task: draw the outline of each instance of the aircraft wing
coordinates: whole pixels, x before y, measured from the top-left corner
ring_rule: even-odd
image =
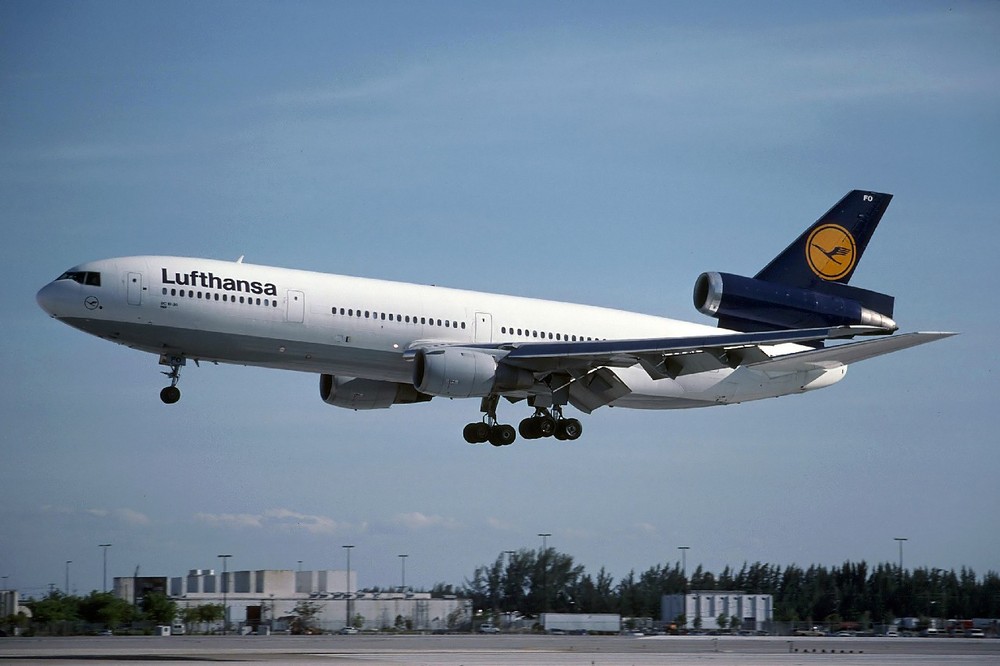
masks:
[[[866,341],[849,343],[773,357],[761,348],[790,343],[807,344],[868,334],[886,333],[883,329],[864,326],[840,326],[834,327],[628,340],[528,342],[462,345],[464,349],[477,349],[495,355],[501,363],[530,372],[540,379],[544,378],[554,394],[564,392],[569,402],[586,414],[632,392],[610,368],[640,366],[655,380],[728,368],[734,369],[742,365],[765,372],[784,373],[807,369],[830,368],[903,349],[953,335],[949,333],[912,333]],[[427,340],[408,350],[407,355],[413,355],[419,349],[456,345]]]

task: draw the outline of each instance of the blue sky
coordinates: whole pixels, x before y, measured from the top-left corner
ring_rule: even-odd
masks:
[[[73,560],[71,588],[84,592],[101,586],[101,543],[111,542],[108,575],[163,574],[217,566],[216,554],[232,552],[231,568],[342,568],[347,543],[362,586],[397,584],[400,552],[408,554],[408,583],[460,582],[503,550],[540,547],[539,531],[593,572],[605,565],[614,576],[679,559],[678,545],[690,546],[688,566],[896,561],[896,536],[906,536],[905,565],[1000,570],[1000,455],[992,414],[998,394],[995,303],[1000,139],[1000,6],[990,2],[765,3],[23,2],[0,2],[0,211],[6,308],[1,320],[5,379],[0,385],[0,575],[29,594],[63,584],[65,560]],[[154,358],[89,337],[49,320],[33,301],[36,290],[71,265],[97,258],[153,253],[201,256],[582,302],[703,321],[691,304],[691,286],[705,269],[753,274],[847,191],[859,187],[896,195],[852,283],[897,296],[896,319],[904,330],[956,330],[962,336],[853,366],[845,383],[813,394],[724,408],[650,413],[603,409],[584,419],[585,436],[574,443],[522,442],[502,450],[464,444],[460,428],[478,414],[476,401],[442,401],[367,413],[338,410],[319,401],[316,376],[236,367],[186,368],[183,401],[167,408],[156,397],[164,382]],[[507,405],[500,418],[517,423],[524,411]]]

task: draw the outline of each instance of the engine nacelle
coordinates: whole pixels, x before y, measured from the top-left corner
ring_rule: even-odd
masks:
[[[433,396],[420,393],[413,386],[406,384],[360,378],[335,376],[323,373],[320,377],[320,396],[325,403],[339,407],[357,410],[364,410],[388,408],[394,404],[406,404],[429,401]]]
[[[725,273],[710,272],[699,275],[694,288],[693,297],[695,306],[701,313],[720,319],[721,326],[738,330],[761,330],[852,325],[870,326],[892,331],[898,328],[891,318],[892,297],[843,285],[830,285],[825,288],[838,290],[841,295],[826,293]],[[864,306],[862,301],[888,304],[890,314],[886,315]]]
[[[421,350],[416,354],[413,383],[417,390],[430,395],[456,398],[483,397],[499,391],[528,389],[535,384],[535,378],[530,372],[504,364],[491,354],[479,350],[453,347]]]

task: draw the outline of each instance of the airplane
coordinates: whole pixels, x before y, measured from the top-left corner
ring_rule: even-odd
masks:
[[[752,278],[721,272],[703,272],[694,283],[693,304],[702,313],[718,320],[714,326],[595,306],[248,264],[243,262],[169,256],[135,256],[87,262],[67,270],[37,293],[37,303],[52,317],[96,337],[157,355],[170,384],[159,393],[163,404],[178,402],[180,370],[189,361],[249,365],[319,374],[320,399],[333,406],[362,410],[425,402],[435,397],[480,399],[481,418],[466,425],[462,435],[468,443],[512,444],[516,438],[574,440],[582,434],[582,422],[563,413],[568,404],[587,415],[603,406],[642,409],[671,409],[724,405],[806,392],[835,384],[844,378],[849,364],[955,335],[947,332],[915,332],[895,335],[894,297],[847,284],[893,195],[854,189],[845,196]],[[500,398],[532,410],[516,429],[497,420]]]

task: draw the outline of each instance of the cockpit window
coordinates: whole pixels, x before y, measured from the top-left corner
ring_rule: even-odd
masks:
[[[84,285],[99,287],[101,286],[101,275],[99,272],[79,271],[67,271],[60,276],[57,280],[69,279]]]

